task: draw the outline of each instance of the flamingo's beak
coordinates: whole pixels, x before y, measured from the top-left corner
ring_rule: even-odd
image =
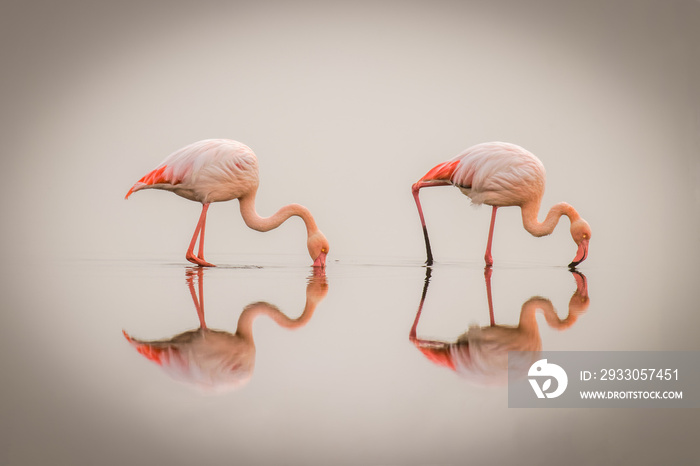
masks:
[[[314,261],[315,262],[311,265],[314,267],[318,267],[325,268],[327,252],[322,251]]]
[[[589,243],[588,239],[584,239],[578,244],[578,249],[576,255],[573,260],[569,265],[569,268],[574,268],[586,259],[588,252],[588,243]]]

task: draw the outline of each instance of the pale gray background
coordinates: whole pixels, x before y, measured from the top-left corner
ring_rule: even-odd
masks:
[[[176,149],[201,138],[226,137],[246,142],[260,157],[259,212],[270,216],[282,203],[297,202],[308,205],[331,240],[333,255],[418,255],[423,245],[409,186],[431,167],[479,141],[502,140],[520,144],[539,156],[549,171],[543,207],[566,199],[594,226],[590,263],[623,263],[634,254],[671,259],[695,253],[700,208],[698,10],[697,1],[485,2],[267,2],[173,3],[15,2],[5,5],[2,17],[3,77],[3,211],[12,225],[5,233],[6,254],[71,255],[173,253],[181,259],[200,208],[166,193],[142,193],[127,202],[121,201],[129,186]],[[471,210],[454,189],[423,195],[437,257],[474,258],[483,254],[489,209]],[[299,225],[260,236],[243,227],[235,205],[212,208],[207,248],[213,261],[218,252],[233,253],[244,251],[304,252]],[[532,239],[520,229],[518,209],[501,212],[495,254],[510,258],[565,262],[574,252],[565,226],[547,240]]]
[[[481,141],[502,140],[520,144],[539,156],[549,172],[543,208],[564,200],[574,205],[594,229],[589,259],[580,267],[590,280],[592,308],[564,334],[542,329],[545,350],[698,350],[697,260],[700,256],[700,3],[693,1],[513,1],[351,2],[3,2],[0,20],[3,254],[2,289],[3,453],[6,464],[188,463],[231,463],[237,453],[243,464],[459,464],[466,459],[555,463],[568,454],[568,463],[695,461],[697,411],[508,411],[505,393],[473,388],[430,364],[406,341],[422,288],[424,245],[409,186],[434,165]],[[330,241],[329,294],[310,325],[275,344],[281,330],[266,323],[267,345],[259,344],[256,376],[244,390],[218,398],[200,398],[160,374],[121,340],[122,327],[144,337],[163,338],[197,325],[184,281],[184,255],[200,206],[164,192],[145,192],[123,201],[129,187],[173,151],[193,141],[213,137],[233,138],[249,145],[259,156],[261,177],[257,211],[266,216],[290,201],[308,205]],[[235,202],[210,208],[206,258],[223,266],[264,265],[263,269],[221,268],[205,272],[211,326],[233,330],[238,311],[250,301],[266,299],[295,314],[302,304],[308,263],[299,219],[263,235],[245,228]],[[481,267],[490,209],[472,209],[456,189],[425,190],[422,196],[437,261],[421,332],[424,336],[452,341],[472,322],[488,325]],[[575,284],[565,268],[575,251],[565,219],[551,237],[538,239],[523,232],[518,209],[501,209],[496,229],[494,285],[498,322],[515,324],[521,303],[534,294],[547,296],[563,314]],[[280,358],[288,344],[302,345],[300,355]],[[269,449],[270,428],[281,447]]]

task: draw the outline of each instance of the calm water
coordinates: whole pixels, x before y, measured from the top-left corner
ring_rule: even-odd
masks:
[[[490,314],[484,272],[480,263],[436,263],[425,290],[426,269],[417,260],[331,260],[325,276],[314,276],[303,256],[238,257],[219,259],[220,268],[202,270],[159,259],[72,261],[30,264],[5,269],[4,294],[16,308],[2,314],[3,402],[2,464],[260,464],[320,465],[337,464],[501,464],[515,460],[523,464],[692,464],[700,459],[696,438],[700,422],[697,410],[619,409],[508,409],[506,387],[471,374],[459,375],[428,349],[454,342],[472,326],[518,325],[522,304],[535,295],[550,300],[563,323],[551,326],[541,313],[537,318],[539,337],[526,342],[550,350],[699,350],[696,333],[699,320],[692,290],[681,277],[631,270],[580,267],[587,285],[588,301],[583,296],[582,280],[565,268],[514,263],[496,264],[490,279],[494,314]],[[247,304],[265,301],[279,308],[254,308],[243,311]],[[163,342],[180,334],[177,344]],[[128,341],[123,332],[142,342]]]

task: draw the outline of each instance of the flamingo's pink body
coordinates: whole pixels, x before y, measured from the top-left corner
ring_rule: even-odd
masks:
[[[493,207],[485,260],[488,267],[493,264],[491,247],[497,207],[517,206],[521,208],[524,228],[534,236],[548,235],[553,231],[562,215],[568,216],[571,222],[571,235],[578,247],[577,254],[569,267],[575,266],[587,258],[588,244],[591,234],[590,228],[573,207],[566,203],[559,203],[551,208],[544,222],[539,222],[537,218],[545,186],[545,168],[539,159],[523,148],[513,144],[498,142],[478,144],[469,148],[449,161],[437,165],[412,186],[412,190],[424,231],[428,265],[432,264],[433,260],[423,213],[419,198],[419,190],[424,187],[455,185],[476,204],[486,204]]]
[[[291,204],[283,207],[271,217],[261,218],[255,211],[255,197],[259,184],[258,165],[256,156],[250,148],[240,142],[224,139],[211,139],[197,142],[184,147],[168,156],[160,165],[143,177],[127,192],[126,199],[135,192],[145,189],[158,189],[167,190],[187,199],[202,203],[202,212],[186,255],[188,260],[201,266],[213,266],[203,259],[204,235],[207,211],[210,203],[239,199],[242,217],[249,227],[259,231],[268,231],[275,228],[292,216],[300,216],[307,227],[307,246],[315,266],[325,267],[325,259],[329,249],[328,242],[316,225],[313,217],[306,208],[298,204]],[[194,255],[194,247],[199,237],[199,253]]]

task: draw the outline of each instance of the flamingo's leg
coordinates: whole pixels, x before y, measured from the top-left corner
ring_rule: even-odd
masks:
[[[201,214],[188,249],[186,253],[186,259],[191,262],[201,266],[208,266],[213,267],[214,265],[205,261],[202,256],[203,256],[204,227],[206,220],[206,216],[209,205],[209,203],[202,204],[203,205]],[[198,235],[200,240],[199,251],[199,256],[194,255],[193,251]]]
[[[197,224],[194,233],[187,251],[186,256],[187,260],[191,262],[196,263],[195,257],[193,253],[193,250],[201,228],[201,215],[200,220]]]
[[[488,238],[486,251],[485,256],[485,262],[487,267],[492,266],[493,264],[493,260],[491,251],[492,245],[493,234],[497,209],[497,207],[493,206]]]
[[[444,186],[451,185],[451,182],[442,180],[435,180],[431,181],[420,181],[412,185],[412,190],[413,196],[416,203],[424,235],[427,256],[426,265],[431,266],[433,263],[433,258],[431,249],[426,225],[422,209],[419,198],[419,190],[424,187]]]
[[[197,256],[200,260],[204,261],[204,242],[206,222],[206,218],[202,223],[200,231],[199,244],[198,252]],[[204,210],[208,210],[208,208],[209,204],[205,204]],[[206,216],[206,212],[204,215]]]

